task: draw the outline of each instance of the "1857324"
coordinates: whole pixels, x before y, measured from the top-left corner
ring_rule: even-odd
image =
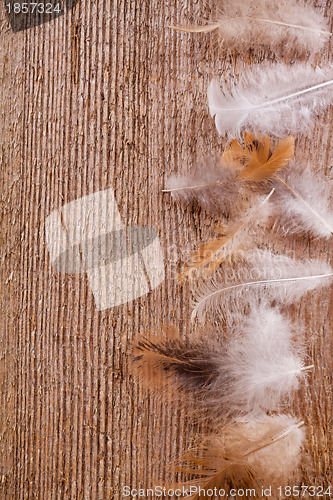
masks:
[[[321,498],[328,499],[332,498],[333,492],[332,486],[325,487],[321,486],[307,486],[301,485],[303,486],[290,486],[278,487],[277,490],[279,497],[284,498],[289,498],[289,497],[293,498],[297,497],[310,498]]]
[[[36,1],[24,0],[4,0],[5,7],[12,30],[16,32],[35,27],[51,21],[62,15],[67,11],[69,11],[76,5],[79,0],[40,0]]]
[[[33,13],[43,14],[62,13],[62,5],[58,2],[59,3],[28,2],[21,2],[23,3],[17,2],[13,3],[9,2],[10,3],[6,3],[6,7],[8,14],[26,14]]]

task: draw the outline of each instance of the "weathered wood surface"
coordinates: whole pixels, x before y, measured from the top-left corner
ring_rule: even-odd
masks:
[[[265,54],[235,58],[221,50],[213,36],[176,33],[165,26],[209,16],[208,6],[203,2],[142,0],[79,2],[72,12],[45,25],[13,35],[1,3],[0,101],[1,123],[1,269],[0,395],[1,418],[0,445],[0,499],[122,499],[121,486],[148,487],[163,483],[165,467],[185,450],[196,430],[184,417],[182,410],[157,402],[135,383],[128,367],[132,342],[139,333],[170,320],[180,324],[184,333],[189,331],[189,307],[187,294],[172,277],[175,269],[172,258],[183,259],[188,247],[211,235],[212,216],[172,202],[169,196],[160,192],[170,171],[187,172],[202,156],[221,152],[221,141],[207,112],[206,89],[211,76],[238,74],[247,62],[263,60]],[[125,224],[151,225],[158,230],[165,252],[167,280],[149,295],[110,310],[97,312],[85,276],[54,273],[45,241],[44,220],[54,210],[75,199],[112,186]],[[308,437],[303,464],[303,484],[328,486],[332,479],[333,464],[332,411],[332,356],[333,340],[332,289],[327,289],[321,294],[314,293],[289,310],[295,320],[305,320],[316,369],[295,402],[294,411],[307,421]],[[322,116],[313,135],[297,140],[297,152],[332,176],[332,108]],[[332,260],[332,243],[285,238],[278,249],[294,250],[295,254]],[[321,6],[330,17],[333,3],[329,0]],[[320,59],[325,61],[332,52],[330,47]],[[274,245],[277,238],[268,234]]]

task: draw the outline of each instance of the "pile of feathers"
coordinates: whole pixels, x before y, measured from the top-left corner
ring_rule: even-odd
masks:
[[[294,0],[277,2],[265,0],[225,0],[217,18],[205,25],[175,29],[196,33],[217,32],[228,48],[241,54],[244,49],[265,47],[278,53],[282,46],[302,58],[305,53],[308,60],[291,65],[267,63],[248,68],[236,83],[212,81],[208,89],[208,106],[219,133],[230,141],[217,162],[204,165],[189,177],[170,177],[164,190],[180,203],[194,200],[207,210],[222,216],[213,239],[201,245],[179,272],[179,279],[190,284],[193,303],[191,320],[200,334],[185,340],[176,328],[169,326],[157,334],[144,336],[134,345],[133,366],[140,381],[157,396],[179,401],[186,399],[191,418],[207,424],[208,434],[198,436],[195,446],[180,458],[178,468],[194,477],[184,484],[199,485],[203,490],[187,498],[194,500],[213,498],[204,492],[218,488],[252,488],[260,498],[267,487],[272,487],[271,499],[279,486],[289,483],[298,467],[305,437],[304,422],[286,411],[293,396],[315,365],[307,358],[305,336],[301,326],[293,324],[281,311],[282,304],[291,304],[310,292],[331,285],[333,277],[333,268],[322,260],[299,260],[276,253],[260,244],[269,222],[284,236],[309,234],[315,238],[329,239],[333,231],[333,214],[330,207],[331,186],[325,177],[302,164],[295,156],[295,138],[300,130],[309,132],[316,122],[318,115],[331,105],[333,98],[333,64],[314,68],[310,62],[331,36],[326,20],[317,9]],[[219,335],[208,335],[210,325],[218,325]]]

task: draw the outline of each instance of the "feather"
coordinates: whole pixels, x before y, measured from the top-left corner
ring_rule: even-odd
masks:
[[[236,222],[230,225],[227,229],[226,234],[222,235],[210,242],[201,246],[197,252],[192,257],[185,267],[181,277],[195,276],[195,274],[203,270],[208,273],[210,273],[217,269],[220,264],[238,250],[244,241],[249,235],[248,228],[254,221],[259,222],[265,221],[270,214],[270,208],[267,203],[275,189],[272,189],[269,195],[257,201],[255,205],[249,208],[247,212]]]
[[[244,255],[244,262],[233,272],[237,279],[225,280],[221,272],[214,275],[200,284],[194,291],[194,308],[192,314],[192,321],[196,318],[203,321],[208,313],[218,313],[225,319],[232,317],[232,313],[256,301],[262,300],[290,304],[306,293],[328,285],[332,282],[333,270],[327,263],[313,259],[299,261],[289,257],[276,255],[267,250],[260,250]]]
[[[280,143],[272,144],[268,136],[263,137],[244,132],[244,149],[235,139],[223,153],[219,165],[201,167],[196,176],[192,177],[180,177],[174,176],[169,179],[163,192],[169,192],[175,199],[185,201],[196,200],[204,207],[210,210],[216,210],[221,209],[224,214],[228,214],[236,209],[241,213],[248,203],[248,201],[258,188],[257,183],[273,179],[273,175],[285,166],[294,155],[294,140],[292,136],[282,139]]]
[[[190,344],[184,341],[176,330],[170,328],[164,331],[168,338],[164,338],[159,335],[149,336],[149,338],[144,337],[138,341],[133,350],[133,360],[137,367],[136,370],[138,377],[145,387],[157,389],[159,394],[162,388],[165,388],[165,384],[168,379],[171,386],[171,394],[175,397],[175,390],[183,390],[196,391],[201,394],[205,387],[209,388],[210,384],[218,378],[218,359],[219,353],[214,351],[214,348],[201,341]],[[165,397],[165,391],[163,391],[163,397]]]
[[[299,380],[303,373],[312,367],[304,367],[301,360],[304,356],[300,342],[296,343],[292,340],[293,330],[292,324],[284,318],[276,309],[263,305],[252,310],[250,315],[240,324],[238,332],[233,335],[227,343],[227,358],[224,362],[224,370],[231,373],[233,382],[229,390],[224,393],[221,398],[225,406],[232,408],[232,413],[247,414],[257,414],[263,411],[271,411],[279,409],[281,402],[288,401],[299,386]]]
[[[205,209],[215,212],[220,211],[224,214],[229,214],[235,204],[242,205],[241,199],[245,196],[241,184],[237,178],[237,172],[235,168],[229,168],[225,162],[220,161],[218,162],[206,162],[198,169],[196,173],[189,176],[178,176],[174,175],[169,178],[163,191],[170,193],[175,200],[187,203],[195,200],[201,206]]]
[[[271,146],[269,137],[255,136],[245,131],[244,138],[244,148],[234,139],[229,148],[223,153],[222,158],[229,166],[233,164],[238,172],[237,179],[245,179],[249,182],[257,183],[266,180],[277,181],[284,188],[277,191],[280,195],[276,204],[276,212],[285,233],[300,233],[307,231],[316,236],[329,238],[333,231],[333,214],[329,208],[331,190],[326,180],[314,176],[310,169],[306,169],[302,167],[293,165],[286,179],[280,177],[277,172],[285,166],[294,154],[294,138],[290,136],[281,140],[275,149]]]
[[[327,22],[320,12],[311,6],[294,1],[283,2],[279,1],[259,0],[252,2],[248,0],[224,0],[220,12],[216,17],[216,21],[205,26],[173,27],[176,29],[189,32],[209,32],[218,30],[224,45],[230,49],[242,53],[249,48],[259,49],[270,48],[279,53],[283,50],[283,55],[288,49],[302,56],[308,51],[312,53],[319,52],[331,35]]]
[[[266,411],[276,410],[291,397],[292,393],[298,389],[299,380],[310,367],[304,367],[301,359],[304,355],[302,347],[298,347],[292,339],[294,329],[290,322],[284,319],[280,313],[270,307],[262,306],[253,310],[249,316],[242,320],[237,332],[224,345],[212,340],[203,340],[187,342],[173,335],[163,340],[159,337],[141,339],[134,350],[134,360],[139,364],[140,378],[144,380],[146,386],[155,387],[160,394],[161,388],[165,388],[165,381],[169,379],[171,394],[177,399],[180,391],[185,391],[205,410],[219,418],[225,418],[246,415],[257,416]]]
[[[310,168],[304,168],[300,165],[293,165],[289,172],[283,179],[279,179],[286,188],[278,191],[278,195],[275,204],[275,210],[278,217],[278,222],[285,234],[308,232],[315,237],[330,238],[333,232],[333,213],[330,204],[330,198],[332,190],[332,183],[325,178],[314,174]]]
[[[301,456],[301,448],[305,440],[304,423],[289,415],[278,414],[244,422],[238,422],[222,427],[210,435],[204,436],[194,450],[187,452],[181,461],[178,470],[192,474],[196,474],[197,478],[184,484],[193,486],[193,490],[188,498],[192,500],[208,500],[209,496],[206,491],[214,488],[223,489],[228,486],[237,490],[255,488],[255,496],[262,497],[262,488],[271,486],[273,492],[279,486],[290,484],[290,480],[299,465]],[[233,499],[242,497],[233,495]]]
[[[275,188],[280,184],[284,188],[277,191],[279,196],[274,204],[276,215],[284,233],[301,233],[305,231],[309,232],[315,236],[329,238],[333,230],[333,214],[329,208],[331,187],[326,180],[314,175],[309,168],[305,169],[299,165],[293,165],[288,174],[282,179],[278,174],[281,169],[285,167],[294,155],[294,138],[290,136],[283,139],[278,144],[272,144],[268,136],[257,136],[245,131],[244,138],[244,147],[239,144],[237,140],[233,140],[222,156],[219,169],[215,171],[215,177],[211,175],[211,171],[202,171],[201,175],[191,181],[179,178],[170,180],[168,185],[178,186],[168,190],[175,196],[184,199],[198,198],[201,204],[212,209],[220,208],[226,213],[230,214],[231,210],[242,212],[245,208],[249,199],[264,182],[275,181]],[[242,195],[245,199],[242,203]]]
[[[259,136],[255,136],[245,131],[244,138],[244,149],[235,139],[231,144],[229,148],[223,154],[222,159],[227,163],[235,165],[235,168],[240,170],[238,174],[238,179],[241,179],[254,182],[259,182],[268,180],[281,169],[286,166],[294,154],[294,138],[291,136],[282,139],[275,147],[271,145],[271,142],[268,136],[263,137]]]
[[[217,130],[222,135],[226,134],[230,137],[240,137],[242,131],[246,128],[255,133],[263,134],[270,133],[280,136],[305,132],[313,125],[317,114],[324,110],[333,102],[333,65],[329,64],[324,68],[313,68],[306,64],[296,64],[291,67],[281,64],[265,64],[246,69],[238,84],[234,84],[229,91],[225,82],[221,90],[217,81],[212,80],[208,90],[208,99],[211,116],[215,118]]]

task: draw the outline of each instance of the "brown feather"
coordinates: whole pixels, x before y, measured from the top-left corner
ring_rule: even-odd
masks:
[[[294,418],[287,415],[275,415],[273,416],[264,416],[261,420],[234,423],[223,427],[217,432],[204,438],[201,444],[182,458],[181,465],[177,470],[190,474],[196,474],[197,478],[183,484],[188,485],[199,485],[203,490],[214,489],[225,489],[229,488],[242,489],[251,488],[256,490],[256,494],[261,498],[261,486],[279,486],[288,482],[300,460],[300,448],[304,439],[303,422],[297,422]],[[208,500],[207,495],[197,493],[188,498],[192,500]]]
[[[270,180],[280,170],[287,165],[294,155],[294,140],[293,136],[286,137],[279,142],[275,147],[271,145],[270,140],[268,136],[256,136],[245,131],[244,140],[244,148],[242,148],[236,140],[232,141],[231,146],[222,154],[222,160],[233,165],[240,170],[238,176],[239,180],[245,180],[255,182],[260,182]]]
[[[273,189],[264,200],[250,208],[243,218],[228,227],[225,235],[216,238],[210,242],[203,245],[194,254],[186,265],[184,270],[180,275],[180,280],[193,274],[204,271],[211,275],[227,258],[233,259],[236,255],[240,247],[244,248],[245,240],[249,240],[249,233],[247,230],[254,222],[260,220],[261,216],[264,220],[268,217],[268,212],[260,212],[274,191]]]
[[[133,360],[138,376],[143,384],[150,389],[157,390],[165,388],[166,379],[171,382],[171,390],[181,390],[200,391],[210,385],[219,375],[218,367],[215,350],[201,340],[189,343],[182,339],[180,334],[175,327],[169,327],[163,331],[168,336],[166,338],[160,335],[155,335],[148,338],[144,337],[137,342],[133,350]],[[179,397],[175,393],[174,397]]]
[[[195,252],[187,264],[181,276],[182,277],[189,276],[193,271],[205,269],[208,273],[212,273],[224,260],[236,253],[242,242],[240,241],[235,242],[234,239],[246,225],[249,221],[245,220],[230,226],[225,235],[219,237],[201,246],[197,252]]]

